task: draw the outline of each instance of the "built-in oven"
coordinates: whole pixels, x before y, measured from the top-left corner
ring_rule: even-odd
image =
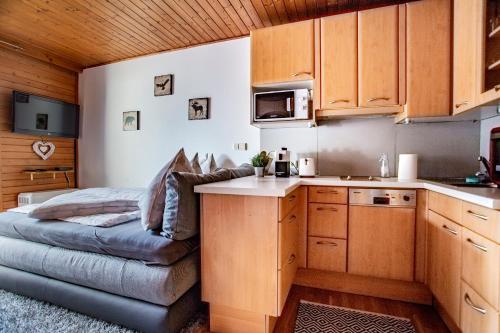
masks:
[[[311,99],[309,89],[296,89],[294,90],[268,91],[264,92],[258,92],[254,93],[253,108],[253,121],[299,120],[306,119],[310,119]]]

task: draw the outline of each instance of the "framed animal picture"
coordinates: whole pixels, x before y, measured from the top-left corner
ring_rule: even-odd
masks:
[[[188,117],[189,120],[197,120],[208,119],[209,117],[210,102],[210,98],[206,97],[207,98],[199,98],[191,99],[189,100]]]
[[[173,93],[173,82],[174,76],[173,74],[169,74],[167,75],[155,76],[154,81],[154,96],[159,96],[172,95]]]
[[[123,123],[122,127],[123,131],[135,131],[139,130],[139,116],[140,112],[138,111],[126,111],[128,112],[123,112]]]

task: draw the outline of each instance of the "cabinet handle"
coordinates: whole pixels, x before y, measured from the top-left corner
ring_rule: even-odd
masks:
[[[337,100],[333,100],[329,102],[329,104],[333,104],[341,102],[347,103],[351,100],[345,99],[339,99]]]
[[[391,98],[385,97],[373,97],[375,98],[371,98],[367,100],[367,102],[371,102],[381,100],[387,101]]]
[[[293,253],[289,258],[287,263],[290,264],[292,264],[296,259],[296,257]]]
[[[442,225],[442,229],[443,228],[450,233],[454,235],[458,235],[458,232],[450,228],[445,225]]]
[[[292,73],[291,75],[292,77],[296,77],[300,75],[311,75],[311,72],[308,72],[304,71],[302,72]]]
[[[288,200],[290,202],[291,202],[297,198],[295,197],[297,196],[293,195],[289,197]]]
[[[294,215],[290,216],[290,217],[288,221],[290,223],[294,221],[294,219],[295,221],[297,217]]]
[[[338,246],[338,244],[334,242],[326,241],[317,241],[316,244],[319,245],[337,246]]]
[[[338,194],[338,191],[336,190],[317,190],[316,193],[319,194],[329,194],[327,193],[334,194]]]
[[[463,101],[465,102],[458,103],[454,106],[457,108],[458,108],[464,105],[466,105],[470,103],[467,101]]]
[[[483,315],[485,315],[487,311],[484,309],[474,304],[467,293],[465,293],[464,298],[465,301],[467,305],[468,305],[475,310]]]
[[[469,238],[467,238],[467,243],[468,241],[471,245],[484,252],[487,252],[487,247],[481,245],[476,243],[472,240]]]
[[[336,208],[329,208],[321,207],[317,207],[317,211],[324,211],[328,210],[329,211],[336,212],[339,210]]]
[[[500,84],[494,86],[495,91],[499,91],[500,89]]]
[[[487,216],[480,214],[474,212],[470,210],[467,210],[467,213],[473,216],[486,221],[487,219],[488,221],[488,216]]]

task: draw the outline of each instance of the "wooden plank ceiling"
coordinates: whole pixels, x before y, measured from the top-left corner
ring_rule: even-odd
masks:
[[[254,29],[302,20],[309,18],[397,3],[407,2],[402,0],[146,0],[0,0],[0,46],[8,47],[46,61],[74,70],[143,55],[244,36]]]

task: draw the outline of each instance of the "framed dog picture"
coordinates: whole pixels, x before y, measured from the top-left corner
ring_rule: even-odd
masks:
[[[174,76],[173,74],[169,74],[167,75],[155,76],[154,81],[154,96],[159,96],[172,95],[173,93],[173,82]]]
[[[138,111],[126,111],[128,112],[123,112],[123,128],[122,126],[123,131],[135,131],[139,130],[139,116],[140,112]]]
[[[201,98],[189,99],[188,115],[188,119],[191,120],[199,120],[208,119],[209,117],[210,102],[210,98],[206,97],[207,98]]]

